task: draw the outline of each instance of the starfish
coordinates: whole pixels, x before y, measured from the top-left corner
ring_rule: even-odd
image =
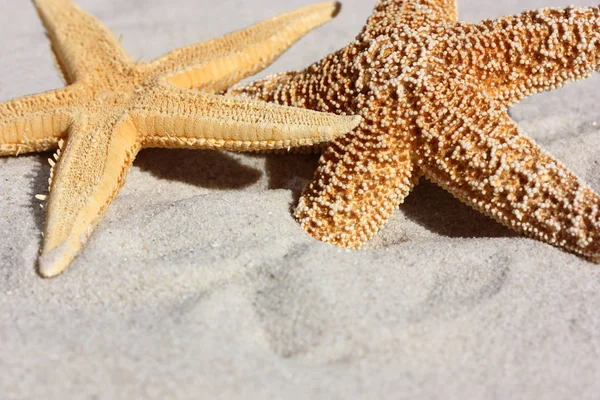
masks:
[[[598,262],[600,258],[600,197],[585,183],[523,133],[509,116],[508,107],[534,93],[554,89],[570,81],[586,77],[600,66],[600,7],[547,8],[474,24],[458,22],[455,0],[380,0],[361,32],[352,43],[301,71],[278,74],[250,84],[234,86],[227,94],[345,115],[358,114],[364,119],[356,130],[332,142],[323,152],[314,178],[303,191],[295,215],[304,230],[317,239],[343,247],[359,248],[378,231],[422,176],[439,185],[460,200],[511,229]]]
[[[151,62],[138,64],[129,58],[116,39],[99,21],[79,8],[71,0],[33,0],[46,29],[59,67],[69,87],[0,103],[0,156],[59,149],[49,163],[53,166],[50,181],[43,249],[39,261],[39,273],[46,278],[62,272],[76,256],[102,217],[109,204],[123,184],[137,152],[145,147],[226,149],[235,151],[276,149],[310,145],[331,139],[354,128],[361,119],[275,105],[255,100],[231,99],[215,93],[264,68],[301,36],[335,16],[339,6],[335,3],[324,3],[299,9],[214,40],[175,50]]]

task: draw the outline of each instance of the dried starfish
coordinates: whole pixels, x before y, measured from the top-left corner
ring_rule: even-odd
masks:
[[[33,0],[46,28],[60,69],[70,87],[0,103],[0,156],[60,148],[50,161],[52,167],[43,250],[39,262],[39,273],[45,277],[55,276],[64,270],[77,254],[98,223],[107,207],[121,186],[137,152],[143,147],[188,148],[209,148],[235,150],[261,150],[313,144],[331,139],[354,128],[360,119],[274,105],[258,101],[234,99],[210,93],[219,91],[265,67],[302,35],[333,17],[338,9],[337,3],[325,3],[296,10],[218,39],[176,50],[149,63],[133,63],[116,40],[99,21],[81,10],[71,0]],[[206,92],[193,91],[194,87]]]
[[[596,261],[600,261],[600,197],[580,179],[526,136],[509,117],[507,108],[530,94],[555,88],[569,81],[584,78],[600,66],[600,8],[543,9],[474,24],[458,22],[455,0],[380,0],[365,27],[354,42],[304,70],[276,75],[251,84],[232,88],[229,94],[345,115],[358,114],[364,118],[358,129],[334,141],[323,153],[314,179],[304,190],[295,214],[304,229],[315,238],[344,247],[357,248],[374,235],[423,175],[470,206],[514,230]]]

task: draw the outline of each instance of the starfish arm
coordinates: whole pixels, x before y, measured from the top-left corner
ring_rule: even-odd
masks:
[[[423,103],[436,104],[444,100],[444,108],[424,107],[417,121],[421,131],[421,142],[417,147],[421,157],[421,168],[426,177],[443,187],[462,201],[510,228],[550,244],[567,249],[596,261],[600,261],[600,197],[564,166],[520,132],[501,104],[488,100],[482,93],[467,93],[465,88],[448,88],[455,90],[446,93],[447,97],[431,94],[422,98]]]
[[[34,4],[47,31],[57,62],[67,83],[71,83],[91,75],[101,78],[107,78],[116,71],[123,71],[131,61],[113,34],[108,31],[100,21],[82,10],[70,0],[33,0]]]
[[[482,23],[465,29],[458,26],[456,40],[468,45],[473,51],[464,54],[465,45],[456,47],[455,57],[486,89],[487,94],[508,106],[534,93],[554,89],[572,80],[577,80],[588,76],[600,67],[600,7],[572,7],[564,9],[541,9]],[[464,35],[468,32],[475,34]],[[462,59],[466,55],[467,59]]]
[[[126,119],[116,124],[109,122],[94,123],[81,116],[70,128],[64,151],[53,168],[47,210],[43,250],[39,260],[39,273],[44,277],[52,277],[61,273],[76,256],[96,227],[107,207],[123,184],[127,173],[139,148],[137,133],[132,123]]]
[[[346,117],[266,103],[261,101],[231,98],[164,85],[160,87],[152,94],[140,100],[131,112],[133,122],[142,135],[140,139],[144,147],[214,148],[233,150],[266,150],[305,146],[332,140],[356,127],[360,121],[360,116]]]
[[[401,15],[425,13],[433,13],[439,18],[449,21],[457,21],[457,9],[456,0],[378,0],[373,14],[382,20],[388,19],[388,23],[392,22]]]
[[[320,159],[318,168],[312,181],[304,190],[295,213],[296,217],[305,231],[316,239],[343,247],[358,248],[378,231],[416,183],[418,176],[415,172],[408,150],[389,138],[378,135],[369,135],[359,129],[331,143]]]
[[[390,32],[402,25],[407,25],[415,27],[421,27],[433,21],[440,21],[455,22],[457,19],[457,8],[455,0],[379,0],[363,31],[363,35],[372,36],[376,36],[384,32]]]
[[[367,85],[368,77],[361,70],[362,65],[365,61],[352,45],[329,55],[325,58],[303,70],[287,72],[274,75],[249,83],[243,83],[233,86],[224,93],[228,95],[261,100],[288,106],[304,108],[326,112],[332,112],[343,114],[348,111],[348,104],[352,104],[354,100],[350,94],[358,90],[357,85]],[[353,65],[348,67],[347,60],[354,60]]]
[[[286,90],[297,75],[299,78],[302,72],[290,71],[272,75],[246,83],[246,82],[237,84],[227,89],[224,93],[229,96],[234,96],[238,97],[255,99],[282,104],[288,103],[290,91]],[[279,94],[283,94],[286,98],[279,101]]]
[[[414,8],[414,5],[428,8],[440,18],[447,21],[452,22],[456,21],[458,16],[458,12],[456,0],[408,0],[407,3],[411,3]]]
[[[0,156],[9,155],[16,155],[31,152],[38,152],[50,150],[57,148],[59,140],[64,137],[71,119],[71,115],[79,97],[78,92],[71,87],[15,99],[0,104]]]
[[[243,30],[206,42],[176,50],[149,64],[158,75],[168,74],[167,81],[183,88],[195,88],[202,87],[203,91],[219,92],[244,78],[255,74],[270,64],[294,43],[308,32],[333,18],[339,10],[339,3],[329,2],[301,8],[275,17]]]

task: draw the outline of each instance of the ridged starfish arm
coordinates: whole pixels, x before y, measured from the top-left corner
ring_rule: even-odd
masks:
[[[477,59],[462,60],[461,64],[473,69],[489,95],[508,106],[533,93],[554,89],[570,81],[585,78],[600,67],[600,7],[570,7],[565,9],[544,9],[526,12],[519,15],[506,17],[493,21],[486,21],[471,28],[476,31],[468,39],[463,36],[455,37],[453,45],[462,40],[463,46],[446,46],[455,52],[457,59],[461,58],[461,48],[469,46],[476,50],[468,53],[467,57],[477,57]]]
[[[63,154],[59,151],[56,164],[53,169],[47,208],[47,221],[44,246],[39,263],[39,272],[44,278],[60,274],[76,256],[102,217],[106,208],[120,189],[139,149],[145,147],[190,148],[217,148],[235,150],[266,150],[308,145],[330,140],[353,129],[360,121],[360,117],[345,117],[275,105],[259,101],[228,98],[164,84],[145,94],[116,122],[112,113],[104,113],[76,116],[75,122],[71,124]]]
[[[202,87],[203,91],[218,92],[246,77],[253,75],[270,64],[292,45],[309,31],[328,21],[338,13],[340,6],[338,2],[329,2],[304,7],[272,18],[247,28],[210,41],[179,49],[169,53],[150,63],[150,67],[159,75],[168,75],[166,79],[171,83],[184,88],[193,88]]]
[[[596,261],[600,260],[600,197],[569,170],[524,135],[510,118],[502,105],[466,88],[449,85],[445,82],[424,96],[428,104],[437,104],[444,98],[445,108],[423,107],[417,121],[421,134],[417,148],[422,160],[421,168],[426,177],[443,187],[460,200],[508,227],[553,245],[565,248]],[[448,85],[448,92],[441,89],[444,85]],[[481,110],[475,114],[467,110]]]
[[[350,131],[360,123],[360,117],[355,116],[347,117],[266,103],[261,101],[231,98],[184,89],[164,84],[143,98],[134,106],[130,113],[133,122],[143,135],[140,139],[144,147],[214,148],[232,150],[268,150],[311,145],[332,140],[341,135]]]
[[[327,148],[320,159],[319,166],[311,183],[304,189],[295,215],[305,231],[316,239],[343,247],[358,248],[375,234],[415,185],[417,177],[408,149],[403,147],[393,138],[388,137],[387,141],[373,141],[373,136],[364,133],[359,129],[338,139]]]
[[[64,151],[53,168],[49,195],[46,207],[47,215],[43,249],[39,261],[39,273],[46,278],[60,274],[76,256],[93,231],[103,215],[107,207],[125,181],[126,175],[140,146],[135,127],[129,120],[124,119],[116,123],[110,118],[106,120],[100,116],[91,117],[79,116],[70,127]]]
[[[15,155],[31,152],[37,152],[51,150],[57,148],[59,140],[65,137],[72,114],[81,97],[81,93],[74,87],[70,87],[39,94],[27,96],[0,103],[0,156]]]
[[[82,10],[70,0],[33,0],[35,6],[45,27],[59,66],[67,83],[71,83],[86,77],[104,78],[108,79],[117,71],[122,71],[131,60],[112,33],[106,29],[102,23],[92,16]]]

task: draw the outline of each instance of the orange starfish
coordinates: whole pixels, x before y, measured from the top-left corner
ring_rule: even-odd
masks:
[[[533,93],[553,89],[569,81],[583,78],[600,67],[600,8],[543,9],[474,24],[458,22],[455,0],[380,0],[365,27],[354,42],[302,71],[280,74],[249,85],[233,88],[229,93],[283,104],[346,115],[358,113],[364,119],[358,129],[334,141],[323,154],[313,181],[304,190],[295,214],[303,228],[315,238],[344,247],[358,248],[376,233],[422,176],[440,185],[460,200],[514,230],[596,261],[600,260],[600,197],[585,183],[521,132],[507,112],[509,106]]]

